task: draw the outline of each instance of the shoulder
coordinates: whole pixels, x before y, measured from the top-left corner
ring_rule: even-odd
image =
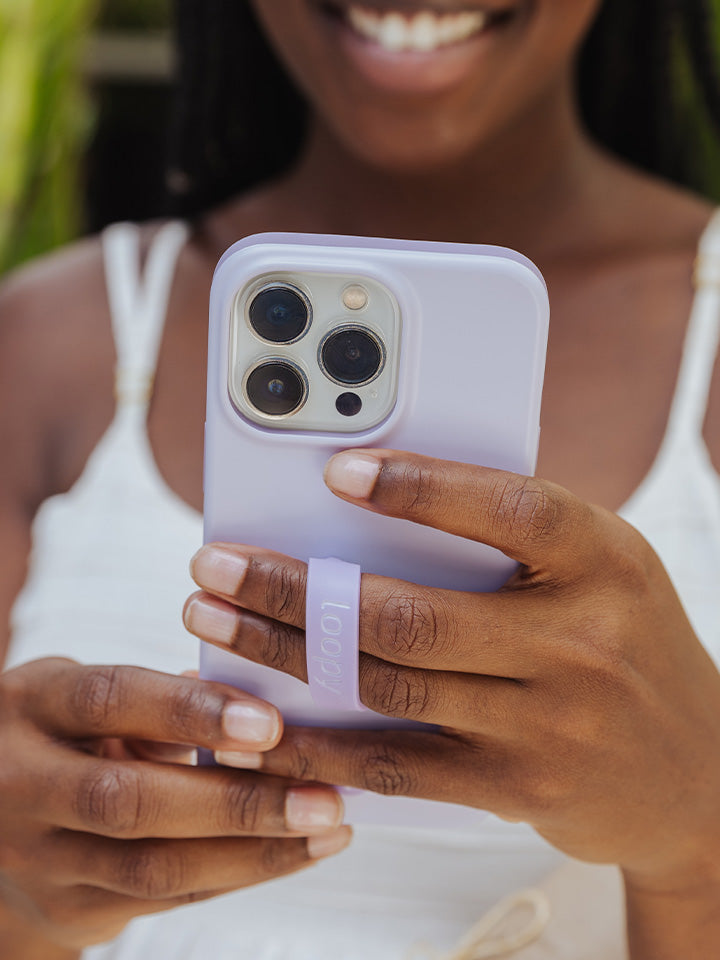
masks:
[[[705,198],[701,198],[677,188],[661,184],[653,186],[648,198],[648,206],[655,206],[666,225],[665,229],[670,237],[675,237],[677,245],[686,248],[694,264],[699,252],[700,240],[714,215],[719,210],[718,205]],[[704,428],[704,438],[715,468],[720,471],[720,351],[716,351],[710,390],[708,397],[707,413]],[[720,325],[720,314],[715,321]],[[659,222],[656,229],[660,229]]]
[[[626,211],[620,221],[623,239],[616,238],[620,249],[627,243],[630,251],[642,251],[638,259],[645,261],[645,266],[635,273],[647,289],[647,302],[656,304],[660,313],[668,303],[676,306],[681,333],[686,329],[689,309],[695,292],[692,286],[694,264],[699,252],[700,241],[713,215],[720,209],[716,203],[683,188],[620,164],[621,169],[616,181],[617,195],[609,202]],[[704,435],[714,465],[720,471],[720,353],[716,358],[708,404]]]
[[[105,247],[103,237],[95,235],[27,265],[6,278],[0,286],[0,449],[12,451],[14,482],[22,488],[33,510],[48,496],[69,489],[78,478],[90,454],[113,418],[115,406],[113,384],[116,359],[106,278]],[[204,255],[191,243],[181,253],[173,295],[174,310],[180,312],[198,289],[204,297],[207,268]],[[138,270],[142,269],[153,242],[164,225],[163,221],[136,225],[139,237]]]
[[[82,470],[85,461],[114,415],[113,376],[115,353],[107,291],[102,237],[92,237],[28,264],[5,278],[0,288],[0,444],[10,455],[11,475],[5,478],[19,488],[30,512],[47,496],[69,488]]]
[[[694,264],[699,253],[700,241],[713,216],[718,210],[718,206],[706,198],[698,197],[678,188],[661,183],[651,182],[646,195],[647,212],[650,228],[656,231],[659,238],[666,238],[669,245],[680,251],[685,250],[690,260]],[[704,438],[714,465],[720,472],[720,350],[716,354],[708,400],[706,421],[704,427]],[[692,277],[688,277],[687,283],[691,282]],[[720,325],[720,315],[716,321]]]
[[[22,489],[29,510],[61,487],[65,454],[92,420],[107,417],[112,404],[111,383],[108,376],[113,364],[113,347],[109,327],[109,311],[104,283],[101,241],[96,237],[30,264],[4,279],[0,292],[0,444],[8,452],[12,475],[8,478]]]
[[[690,190],[611,158],[609,162],[613,165],[612,194],[606,198],[606,208],[623,237],[620,245],[657,254],[684,254],[695,255],[702,235],[715,208],[712,201]]]

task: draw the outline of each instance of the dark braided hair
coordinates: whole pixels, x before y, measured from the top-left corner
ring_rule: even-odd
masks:
[[[714,28],[710,0],[605,0],[580,54],[578,68],[578,94],[582,115],[590,133],[611,151],[648,170],[707,193],[720,192],[709,171],[716,162],[720,168],[720,80],[713,38]],[[267,43],[247,0],[175,0],[177,36],[180,56],[177,104],[168,184],[174,213],[191,216],[290,168],[302,148],[307,107]]]
[[[615,153],[648,170],[704,192],[712,192],[715,179],[708,176],[708,145],[718,150],[720,129],[720,82],[716,50],[713,44],[714,21],[709,0],[606,0],[581,54],[578,73],[580,106],[586,125],[595,138]]]
[[[171,163],[168,186],[176,201],[176,213],[191,216],[289,168],[301,150],[307,107],[265,39],[247,0],[175,0],[175,19],[179,53],[177,102],[171,149]]]

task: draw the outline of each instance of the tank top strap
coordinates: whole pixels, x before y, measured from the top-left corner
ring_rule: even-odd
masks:
[[[678,379],[669,419],[666,439],[672,445],[674,441],[682,439],[697,440],[701,438],[720,338],[720,209],[712,217],[701,238],[695,269],[694,280],[696,291],[685,341]]]
[[[165,324],[171,290],[179,255],[187,239],[189,228],[182,222],[171,222],[160,229],[149,248],[144,274],[141,270],[141,229],[136,224],[122,223],[111,226],[103,233],[103,243],[106,279],[117,359],[115,375],[115,388],[118,410],[130,407],[146,412],[151,396],[160,345]]]

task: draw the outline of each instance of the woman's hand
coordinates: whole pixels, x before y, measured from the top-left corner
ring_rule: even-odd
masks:
[[[580,859],[619,863],[632,883],[649,890],[688,889],[707,880],[720,884],[720,675],[695,636],[663,566],[641,535],[615,515],[584,503],[555,485],[502,472],[388,451],[354,451],[331,459],[325,479],[336,494],[367,509],[431,526],[497,547],[523,565],[513,581],[496,594],[456,593],[369,575],[362,577],[360,693],[364,704],[385,715],[441,725],[440,732],[372,732],[289,729],[278,747],[251,763],[269,773],[471,805],[530,823],[555,846]],[[186,624],[198,636],[243,656],[306,679],[303,629],[306,569],[303,563],[250,547],[216,546],[202,549],[192,569],[202,590],[186,606]]]
[[[251,773],[137,760],[125,744],[146,741],[194,745],[215,751],[260,751],[272,748],[282,736],[282,719],[273,707],[234,688],[127,667],[84,667],[68,660],[40,660],[0,676],[0,898],[5,909],[0,917],[0,942],[13,944],[13,958],[56,955],[23,945],[40,936],[49,944],[76,949],[113,938],[134,917],[193,902],[300,870],[316,859],[340,851],[350,840],[349,828],[338,828],[343,818],[342,802],[334,790]]]

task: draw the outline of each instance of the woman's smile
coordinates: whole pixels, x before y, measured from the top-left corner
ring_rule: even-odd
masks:
[[[500,39],[522,20],[528,4],[519,4],[446,5],[410,4],[394,0],[389,4],[346,2],[342,0],[311,0],[311,4],[323,19],[325,28],[332,31],[332,37],[353,66],[367,81],[388,91],[430,93],[449,87],[461,81],[466,73],[477,70],[480,61],[492,52]]]
[[[558,105],[553,120],[571,113],[568,97],[556,92],[567,90],[572,57],[597,12],[600,0],[287,0],[282,6],[274,0],[251,0],[286,69],[315,109],[315,123],[324,124],[355,158],[362,158],[373,168],[418,173],[468,162],[488,145],[503,142],[515,127],[528,130],[527,117],[544,117],[527,137],[532,144],[548,141],[548,111],[540,103]],[[534,149],[531,145],[513,150],[515,157]]]

